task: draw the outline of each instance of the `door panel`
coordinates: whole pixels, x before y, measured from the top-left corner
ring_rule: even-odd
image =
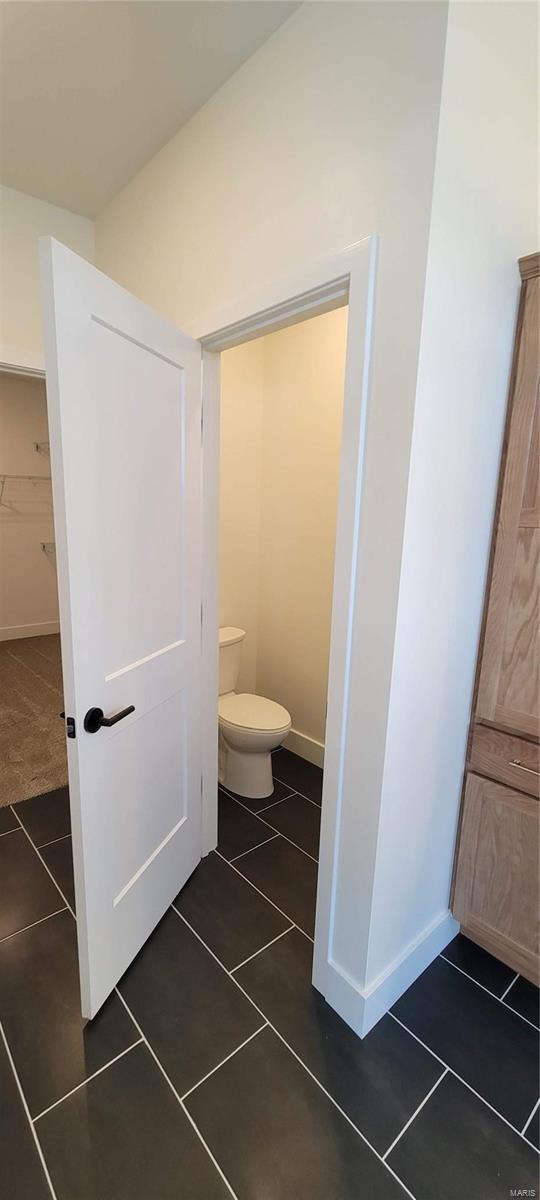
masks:
[[[533,981],[538,982],[539,918],[538,858],[540,805],[537,800],[499,784],[469,773],[466,780],[460,840],[453,899],[453,912],[465,932],[491,952]]]
[[[527,301],[523,309],[518,358],[516,363],[514,392],[490,586],[476,712],[477,719],[491,722],[509,730],[537,736],[540,722],[539,700],[538,649],[540,636],[539,601],[540,539],[538,493],[539,364],[539,279],[530,279],[527,284]]]
[[[60,244],[45,238],[41,246],[48,400],[60,598],[65,712],[75,717],[76,737],[67,741],[83,1015],[93,1017],[197,863],[201,854],[200,653],[201,563],[200,465],[201,347]],[[118,723],[91,733],[84,728],[85,713],[96,706],[108,717],[130,706],[135,710]]]
[[[539,670],[539,594],[540,572],[540,530],[532,528],[520,528],[518,532],[510,591],[496,708],[496,715],[503,720],[505,713],[524,730],[533,733],[538,732],[540,715],[539,706],[540,679]]]

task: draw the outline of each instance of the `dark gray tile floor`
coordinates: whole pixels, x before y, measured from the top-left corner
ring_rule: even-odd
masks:
[[[34,844],[38,848],[70,833],[69,793],[67,787],[61,787],[42,796],[38,796],[27,800],[17,806],[17,812],[20,820],[30,836]]]
[[[0,807],[0,836],[4,833],[20,827],[18,825],[17,819],[11,807],[7,806],[8,807]]]
[[[75,897],[72,852],[71,837],[68,835],[43,846],[40,851],[41,855],[65,898],[70,906],[75,910]]]
[[[18,828],[0,837],[0,940],[18,932],[36,921],[48,916],[61,907],[63,903],[55,886],[22,829]]]
[[[43,797],[16,807],[40,855],[10,812],[0,814],[0,866],[0,918],[9,932],[0,943],[0,1076],[0,1168],[6,1195],[22,1200],[214,1200],[398,1200],[506,1200],[513,1188],[533,1196],[538,1168],[537,1052],[537,989],[459,935],[362,1042],[357,1038],[311,986],[312,931],[322,773],[285,750],[273,757],[277,790],[264,804],[220,794],[219,849],[201,863],[121,981],[118,988],[93,1023],[79,1017],[75,922],[53,880],[73,907],[73,876],[64,798]]]
[[[539,998],[539,991],[537,987],[519,975],[505,995],[505,1002],[512,1008],[537,1027],[540,1027]]]

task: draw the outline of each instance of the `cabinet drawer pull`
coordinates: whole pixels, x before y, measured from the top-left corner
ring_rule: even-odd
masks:
[[[524,771],[535,775],[540,776],[540,771],[524,766],[519,759],[514,759],[509,761],[509,765],[515,766]]]

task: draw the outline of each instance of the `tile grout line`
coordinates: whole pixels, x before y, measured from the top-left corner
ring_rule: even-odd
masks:
[[[310,798],[301,792],[296,789],[295,793],[301,796],[311,804],[320,809],[322,808],[322,801],[320,805],[317,801]],[[284,781],[275,776],[273,776],[276,782],[280,782],[283,786],[290,787],[290,785],[285,783]]]
[[[231,863],[216,849],[214,852],[219,857],[230,867],[246,882],[256,891],[288,921],[292,922],[292,918],[282,910],[251,881],[245,876]],[[295,922],[293,922],[306,937],[313,943],[313,939]]]
[[[71,832],[67,834],[51,840],[47,842],[40,845],[39,848],[41,850],[47,847],[60,841],[65,840],[71,836]]]
[[[390,1010],[387,1014],[404,1029],[426,1050],[444,1066],[447,1067],[448,1072],[452,1075],[473,1094],[514,1132],[536,1150],[537,1154],[540,1153],[536,1147],[505,1117],[488,1101],[483,1097],[462,1077],[437,1054]]]
[[[269,1025],[265,1018],[265,1022],[214,1067],[209,1071],[185,1093],[180,1098],[182,1103],[208,1079],[237,1054],[242,1049]]]
[[[61,1104],[68,1098],[74,1094],[98,1076],[142,1042],[142,1037],[139,1037],[136,1041],[132,1043],[121,1052],[98,1069],[65,1094],[39,1113],[36,1117],[31,1118],[34,1123]]]
[[[9,1046],[2,1024],[0,1021],[0,1032],[20,1097],[29,1125],[49,1189],[53,1200],[57,1200],[56,1195],[38,1136],[31,1118],[27,1103]]]
[[[13,932],[0,939],[0,944],[15,937],[24,932],[48,920],[62,912],[67,911],[67,905],[57,910],[20,929]]]
[[[251,847],[250,848],[228,860],[231,864],[241,858],[264,845],[268,844],[272,840],[273,840],[280,835],[276,832],[271,836],[255,846]]]
[[[238,970],[271,946],[287,934],[297,927],[292,923],[289,928],[285,930],[270,941],[234,967],[229,970],[231,974]]]
[[[18,832],[19,830],[19,826],[16,826],[11,829],[7,830],[0,834],[0,837],[8,836],[10,834],[14,832]]]
[[[226,794],[245,811],[251,815],[257,817],[263,824],[277,833],[310,859],[318,864],[318,859],[313,856],[297,843],[279,830],[276,830],[268,821],[264,821],[258,814],[253,812],[233,795],[226,792]],[[280,804],[291,798],[290,796],[281,801],[275,803]],[[259,810],[263,812],[268,810]],[[300,793],[292,793],[295,795]],[[261,845],[266,844],[261,842]],[[275,805],[269,806],[274,807]]]
[[[414,1196],[389,1164],[385,1162],[379,1153],[326,1089],[283,1036],[271,1022],[263,1011],[242,986],[231,971],[226,967],[182,914],[175,908],[174,910],[180,918],[228,976],[265,1021],[267,1025],[293,1056],[335,1107],[351,1127],[400,1185],[411,1200],[415,1200]]]
[[[448,1066],[443,1071],[427,1094],[390,1145],[382,1157],[385,1163],[387,1158],[391,1153],[406,1131],[407,1130],[448,1073]]]
[[[288,796],[283,797],[260,809],[252,815],[259,815],[259,813],[266,812],[280,804],[283,804],[294,796],[300,794],[293,790]],[[231,798],[236,799],[236,796],[231,793],[228,794],[231,794]]]
[[[525,1017],[505,1001],[503,997],[499,997],[487,988],[477,980],[444,956],[441,952],[439,956],[448,964],[484,991],[509,1011],[510,1011],[538,1032],[539,1027]],[[504,994],[505,996],[516,980],[514,979]],[[515,978],[519,978],[519,973]]]
[[[219,1164],[209,1147],[186,1106],[177,1091],[131,1010],[117,985],[115,991],[140,1034],[143,1042],[152,1056],[178,1103],[181,1109],[188,1119],[201,1143],[214,1165],[233,1199],[238,1200],[237,1196]]]
[[[21,828],[51,879],[54,885],[61,896],[74,919],[76,919],[75,914],[49,868],[32,839],[30,835],[24,826],[17,813],[13,812]]]
[[[505,1000],[505,998],[513,986],[519,978],[519,973],[516,973],[515,977],[512,980],[499,999],[501,1000],[501,1002]]]
[[[526,1131],[534,1116],[540,1104],[540,1097],[536,1102],[530,1114],[525,1123],[521,1132],[523,1137],[525,1135]]]

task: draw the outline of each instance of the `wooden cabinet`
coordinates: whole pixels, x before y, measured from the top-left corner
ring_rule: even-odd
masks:
[[[454,876],[453,912],[462,925],[463,932],[533,981],[538,982],[538,880],[540,676],[539,670],[540,510],[540,420],[539,408],[540,254],[520,260],[522,283],[508,413],[479,660]]]
[[[476,720],[488,720],[501,728],[537,735],[539,727],[539,604],[538,589],[540,565],[539,444],[539,297],[540,281],[537,276],[524,282],[524,301],[521,308],[515,360],[515,372],[502,487],[499,506],[476,707]]]
[[[456,878],[453,910],[465,934],[527,977],[537,982],[534,964],[537,956],[539,932],[539,897],[538,874],[539,833],[537,800],[500,784],[469,772],[466,779],[461,828],[460,866]]]

